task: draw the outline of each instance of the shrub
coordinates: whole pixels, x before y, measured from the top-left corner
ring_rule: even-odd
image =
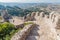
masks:
[[[4,39],[7,38],[7,34],[8,36],[12,34],[9,33],[14,30],[15,30],[15,28],[13,24],[6,22],[4,23],[0,23],[0,37],[2,40],[6,40]]]
[[[21,28],[17,29],[16,29],[14,25],[8,22],[4,22],[6,23],[0,23],[0,40],[10,40],[10,39],[14,34],[20,30],[21,30]]]

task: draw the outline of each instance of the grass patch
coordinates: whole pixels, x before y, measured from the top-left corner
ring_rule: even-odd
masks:
[[[32,22],[25,22],[24,25],[25,26],[31,24],[35,24]]]

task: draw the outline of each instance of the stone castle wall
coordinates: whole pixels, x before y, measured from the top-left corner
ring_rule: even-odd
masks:
[[[25,26],[22,30],[17,32],[11,39],[12,40],[25,40],[26,36],[28,35],[35,25],[36,24],[31,25],[33,24],[28,24],[30,25]]]
[[[48,15],[47,15],[43,12],[33,12],[30,14],[28,14],[26,19],[24,20],[27,21],[33,21],[31,20],[35,21],[36,21],[36,20],[40,22],[39,20],[41,19],[45,19],[43,20],[49,25],[51,30],[49,30],[53,33],[50,34],[54,34],[54,35],[56,39],[56,35],[59,33],[56,33],[56,30],[58,29],[55,29],[60,27],[60,20],[59,16],[60,18],[59,13],[52,11],[54,12],[52,12]],[[25,39],[30,32],[34,27],[35,25],[34,26],[30,25],[29,25],[25,27],[24,27],[22,31],[20,33],[20,31],[15,34],[11,39],[12,40],[25,40]],[[52,30],[53,30],[53,31],[52,32]]]
[[[49,13],[49,15],[47,15],[44,12],[41,12],[39,13],[39,12],[34,12],[31,15],[33,14],[34,16],[31,17],[34,17],[35,19],[39,17],[39,18],[45,18],[45,19],[49,19],[49,21],[51,21],[53,24],[56,24],[58,22],[58,19],[59,19],[60,15],[59,13],[55,12],[54,10],[53,12]],[[35,14],[34,14],[35,13]]]

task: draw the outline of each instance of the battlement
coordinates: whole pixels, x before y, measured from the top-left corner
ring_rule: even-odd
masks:
[[[40,25],[36,27],[35,26],[33,27],[33,26],[28,26],[28,31],[27,28],[24,29],[22,29],[25,30],[26,29],[26,31],[21,31],[21,32],[23,32],[24,34],[20,35],[21,33],[18,33],[12,37],[12,39],[11,40],[34,40],[34,37],[38,34],[40,35],[37,36],[37,38],[35,38],[36,40],[60,40],[60,39],[59,39],[60,37],[59,36],[60,36],[60,18],[59,17],[60,17],[60,14],[58,12],[55,12],[55,11],[52,12],[51,13],[49,13],[49,15],[45,14],[44,12],[33,12],[31,14],[27,14],[27,16],[25,16],[25,18],[24,18],[24,22],[27,22],[28,21],[28,22],[31,21],[31,22],[34,22],[35,24]],[[32,32],[31,34],[28,33]],[[25,34],[25,32],[28,32]],[[26,34],[28,34],[27,36]],[[31,28],[33,28],[31,29]],[[34,29],[34,28],[36,28]],[[30,28],[29,28],[30,27]],[[39,27],[39,28],[38,28]],[[38,29],[37,28],[38,28]],[[34,30],[35,30],[35,31]],[[20,31],[19,31],[20,32]],[[35,34],[36,34],[36,35]],[[20,36],[19,35],[20,35]],[[23,38],[24,37],[24,38]]]
[[[32,12],[31,14],[27,14],[25,21],[26,20],[27,21],[31,21],[35,19],[40,18],[41,19],[42,18],[49,19],[52,23],[56,23],[58,21],[60,14],[58,12],[52,11],[52,12],[48,14],[50,15],[47,15],[43,12]]]

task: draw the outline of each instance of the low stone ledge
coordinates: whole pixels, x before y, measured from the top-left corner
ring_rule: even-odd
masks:
[[[30,24],[26,26],[22,29],[22,30],[17,32],[11,39],[12,40],[25,40],[26,37],[30,32],[35,25],[34,24]]]

